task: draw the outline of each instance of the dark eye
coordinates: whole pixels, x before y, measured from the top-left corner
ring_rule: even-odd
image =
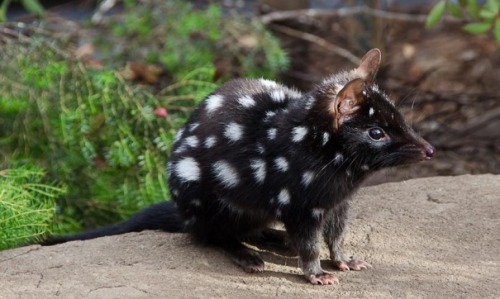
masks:
[[[384,132],[381,128],[375,127],[376,128],[371,128],[368,133],[369,133],[370,138],[372,138],[374,140],[379,140],[385,137],[385,133]]]

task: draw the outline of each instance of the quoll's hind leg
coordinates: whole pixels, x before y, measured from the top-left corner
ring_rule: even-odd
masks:
[[[263,272],[265,264],[264,262],[258,253],[248,248],[240,242],[235,241],[231,244],[225,244],[224,248],[230,255],[233,261],[242,268],[245,272],[252,273],[256,273]]]
[[[246,272],[253,273],[262,272],[264,269],[264,262],[258,253],[245,246],[232,232],[228,232],[227,229],[219,229],[212,223],[208,225],[201,224],[194,226],[194,234],[199,240],[208,245],[220,248],[229,254],[230,258]]]
[[[192,232],[198,240],[210,246],[214,246],[223,249],[231,258],[236,264],[243,268],[244,271],[251,273],[262,272],[264,269],[264,262],[258,253],[245,246],[241,241],[244,237],[257,228],[259,223],[252,222],[253,219],[237,212],[227,207],[214,204],[212,205],[206,205],[201,213],[198,213],[196,220],[192,228]]]
[[[347,201],[344,201],[326,214],[325,216],[324,237],[329,247],[331,260],[341,271],[346,271],[353,270],[358,271],[371,268],[370,264],[362,260],[355,259],[345,254],[342,247],[344,234],[347,220],[347,216],[349,205]]]

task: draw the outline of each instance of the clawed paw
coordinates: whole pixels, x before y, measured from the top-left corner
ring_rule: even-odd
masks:
[[[358,271],[365,270],[372,267],[370,264],[362,260],[358,260],[352,259],[348,261],[339,261],[335,262],[340,271],[351,271],[349,270]]]
[[[265,267],[264,264],[265,263],[258,264],[260,263],[252,263],[254,264],[250,264],[242,265],[243,270],[248,273],[259,273],[263,272]]]
[[[241,251],[236,253],[233,257],[234,262],[240,266],[245,272],[250,273],[259,273],[264,271],[265,265],[264,261],[263,261],[257,253],[252,252],[248,250],[243,250]]]
[[[313,274],[308,277],[310,282],[315,285],[328,285],[339,284],[339,280],[338,279],[335,275],[326,273],[322,273],[324,274],[315,275]]]

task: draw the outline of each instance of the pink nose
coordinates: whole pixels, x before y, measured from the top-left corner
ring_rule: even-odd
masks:
[[[430,144],[427,144],[425,147],[425,158],[428,159],[432,159],[434,156],[436,151],[435,147]]]

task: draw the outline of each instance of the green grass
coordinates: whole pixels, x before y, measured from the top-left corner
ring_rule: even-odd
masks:
[[[14,169],[5,169],[0,172],[0,250],[5,249],[24,244],[40,237],[48,230],[51,225],[55,211],[55,199],[65,192],[64,188],[43,183],[44,173],[35,167],[21,167]]]

